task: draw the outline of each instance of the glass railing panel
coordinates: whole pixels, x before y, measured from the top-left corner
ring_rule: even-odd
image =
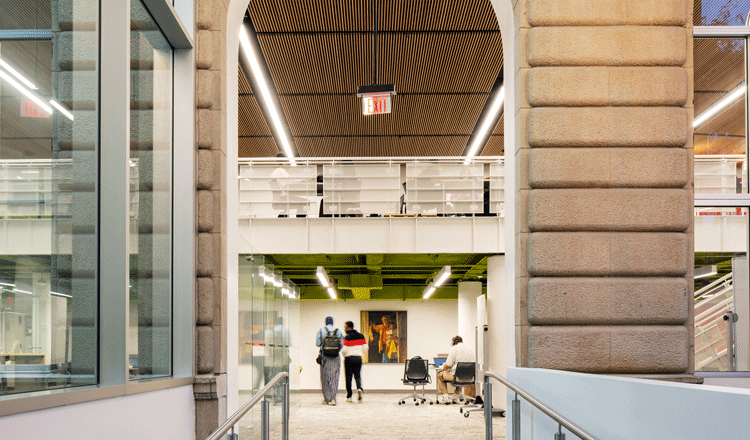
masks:
[[[261,165],[247,166],[241,165],[239,176],[240,210],[239,218],[264,218],[306,216],[318,212],[317,207],[321,198],[317,193],[317,166]]]
[[[341,164],[323,166],[323,186],[324,214],[329,215],[360,216],[395,214],[400,213],[401,179],[399,165],[392,164],[388,165]]]
[[[484,192],[483,183],[484,165],[480,164],[467,165],[459,164],[427,163],[408,164],[406,166],[406,209],[408,213],[426,215],[467,214],[477,214],[483,212],[483,196]]]

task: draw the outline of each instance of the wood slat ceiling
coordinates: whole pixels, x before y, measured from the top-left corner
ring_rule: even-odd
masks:
[[[695,114],[698,115],[745,81],[745,54],[744,39],[726,39],[694,39],[695,80],[694,100]],[[694,154],[745,154],[745,100],[741,99],[728,107],[697,128],[694,137]]]
[[[372,84],[372,0],[268,0],[250,2],[248,11],[257,32],[260,45],[300,156],[307,157],[340,156],[454,156],[461,155],[482,111],[490,91],[503,65],[502,44],[497,20],[489,0],[378,0],[378,83],[394,83],[398,94],[393,100],[391,115],[363,116],[361,102],[355,95],[358,86]],[[274,156],[278,150],[268,148],[273,139],[244,75],[240,69],[239,128],[241,157]],[[491,140],[493,155],[502,153],[502,119]]]

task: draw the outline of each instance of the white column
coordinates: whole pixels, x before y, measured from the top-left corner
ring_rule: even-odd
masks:
[[[736,347],[737,371],[750,371],[750,286],[748,260],[748,256],[741,256],[732,258],[734,297],[734,312],[738,314],[738,321],[736,324]]]
[[[36,353],[45,354],[45,363],[51,363],[52,332],[51,331],[52,322],[50,284],[50,275],[47,273],[34,273],[32,277],[32,320],[33,324],[32,341],[33,348],[27,351],[31,353]]]
[[[476,340],[475,335],[475,328],[477,325],[477,315],[476,311],[477,307],[477,297],[482,295],[482,283],[477,281],[465,281],[458,283],[458,294],[457,313],[458,319],[457,334],[463,338],[465,344],[474,349]]]
[[[505,255],[491,256],[487,261],[487,312],[489,352],[488,370],[506,376],[505,341],[507,337],[513,337],[513,334],[508,335],[506,331],[505,312],[506,296],[505,281]],[[505,388],[496,381],[492,381],[493,385],[493,408],[505,409]]]

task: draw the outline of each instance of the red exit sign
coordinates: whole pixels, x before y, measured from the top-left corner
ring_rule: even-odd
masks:
[[[391,113],[391,94],[383,95],[363,96],[363,115],[382,114],[387,114]]]
[[[21,101],[20,114],[23,117],[31,117],[42,118],[49,117],[49,114],[46,113],[44,109],[34,102],[32,101]]]

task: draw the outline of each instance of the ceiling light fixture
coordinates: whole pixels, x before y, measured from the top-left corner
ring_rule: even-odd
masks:
[[[296,165],[292,148],[280,116],[273,99],[270,89],[263,73],[260,62],[251,44],[249,32],[246,26],[243,26],[240,31],[240,44],[242,51],[250,65],[254,78],[267,109],[267,113],[271,118],[273,127],[286,155],[289,159],[292,166]]]
[[[451,266],[444,266],[438,273],[435,277],[432,282],[429,283],[425,290],[423,295],[423,299],[428,299],[435,292],[437,288],[444,284],[447,281],[451,274]]]
[[[317,277],[320,281],[324,288],[328,288],[330,283],[329,278],[325,270],[322,266],[318,266],[316,271],[316,275]]]
[[[72,298],[72,296],[67,294],[64,294],[56,292],[50,292],[51,295],[56,296],[68,298]]]
[[[33,295],[33,293],[29,291],[22,290],[14,288],[15,289],[12,289],[13,292],[17,292],[26,294]]]
[[[53,106],[69,119],[74,122],[74,115],[64,107],[55,100],[51,98],[50,102]],[[131,166],[135,166],[132,163],[131,161]]]
[[[336,291],[335,290],[333,286],[331,286],[327,288],[327,291],[331,299],[333,300],[337,299]]]
[[[743,96],[744,96],[746,87],[744,82],[728,92],[725,96],[714,103],[701,113],[694,118],[693,127],[696,128],[707,122],[712,117],[736,101]]]
[[[14,287],[17,285],[8,283],[2,282],[0,282],[0,285],[5,286]]]
[[[469,164],[471,161],[471,157],[473,157],[477,154],[479,147],[485,144],[486,140],[485,138],[496,119],[499,115],[500,110],[502,109],[505,95],[505,89],[503,85],[497,93],[488,113],[485,118],[479,130],[474,138],[474,140],[467,154],[466,153],[467,158],[465,159],[464,164]]]
[[[694,273],[694,277],[695,279],[707,277],[719,274],[716,265],[709,265],[695,268]]]
[[[24,87],[20,84],[4,71],[0,70],[0,78],[4,79],[7,82],[38,105],[44,109],[48,113],[52,114],[54,110],[33,93]]]
[[[427,299],[435,292],[436,288],[434,285],[430,284],[429,284],[425,290],[423,295],[423,299]]]
[[[22,75],[15,69],[6,62],[0,58],[0,65],[4,68],[25,85],[30,89],[34,90],[38,89],[33,83]]]

